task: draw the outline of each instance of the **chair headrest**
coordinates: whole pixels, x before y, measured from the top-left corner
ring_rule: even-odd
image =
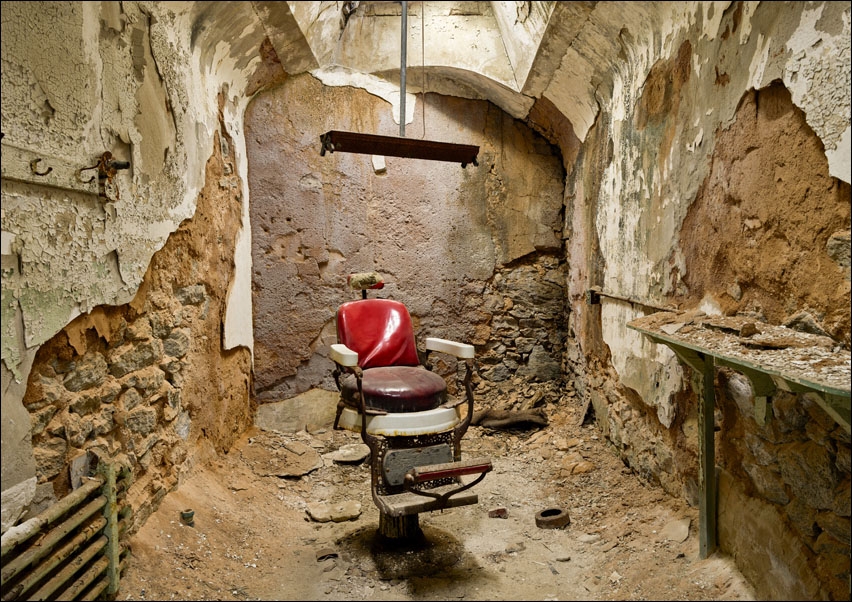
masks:
[[[364,272],[360,273],[349,274],[347,278],[347,282],[350,288],[357,290],[382,289],[384,285],[384,281],[382,276],[376,272]]]

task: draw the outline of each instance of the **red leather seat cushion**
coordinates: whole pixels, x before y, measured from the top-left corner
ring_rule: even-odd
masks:
[[[433,409],[447,401],[446,383],[442,377],[422,367],[398,366],[390,366],[367,369],[363,371],[362,387],[367,408],[372,408],[394,413],[423,411]],[[343,400],[346,404],[357,408],[357,384],[353,375],[347,375],[341,382]]]

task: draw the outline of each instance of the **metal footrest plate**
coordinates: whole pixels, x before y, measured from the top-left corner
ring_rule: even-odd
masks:
[[[391,516],[402,516],[442,509],[477,504],[479,499],[477,494],[464,491],[447,499],[443,506],[438,500],[413,493],[407,492],[392,495],[376,496],[377,504],[382,512]],[[458,488],[457,484],[436,487],[429,492],[445,493]]]

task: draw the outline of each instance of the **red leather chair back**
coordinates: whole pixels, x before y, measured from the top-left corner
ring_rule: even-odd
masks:
[[[343,303],[337,310],[337,329],[338,341],[357,353],[359,357],[359,365],[362,369],[391,366],[418,366],[419,362],[411,319],[407,308],[400,302],[388,299],[363,299]]]

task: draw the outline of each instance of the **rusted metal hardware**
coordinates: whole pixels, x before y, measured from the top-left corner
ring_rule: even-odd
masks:
[[[119,170],[129,169],[130,165],[130,161],[120,161],[114,160],[111,152],[105,151],[101,156],[96,164],[91,166],[82,168],[78,171],[77,176],[80,181],[86,183],[90,183],[95,180],[94,174],[87,180],[82,180],[82,173],[86,171],[97,170],[97,178],[102,187],[102,195],[109,200],[118,200],[119,196],[119,192],[113,181],[113,179]],[[112,189],[116,190],[114,198],[110,197],[109,192]]]
[[[345,152],[453,162],[460,163],[464,169],[470,162],[477,167],[478,146],[440,142],[436,141],[338,131],[330,131],[320,136],[321,148],[320,154],[324,157],[326,152]]]
[[[39,171],[37,167],[38,163],[43,160],[41,158],[37,158],[30,161],[30,170],[34,175],[43,176],[47,175],[53,171],[53,167],[49,167],[43,171]]]
[[[111,152],[105,151],[101,156],[96,164],[89,167],[81,168],[78,172],[79,178],[86,183],[94,181],[94,176],[84,181],[82,178],[82,172],[97,169],[99,180],[111,180],[119,170],[129,169],[130,165],[130,161],[115,161]]]
[[[405,475],[404,484],[406,491],[436,499],[438,510],[447,507],[447,500],[452,496],[471,488],[484,479],[486,473],[492,471],[492,462],[487,459],[476,459],[426,466],[414,467]],[[478,474],[475,479],[468,483],[445,492],[438,493],[424,489],[417,485],[438,480],[450,479],[457,480],[460,476]]]

